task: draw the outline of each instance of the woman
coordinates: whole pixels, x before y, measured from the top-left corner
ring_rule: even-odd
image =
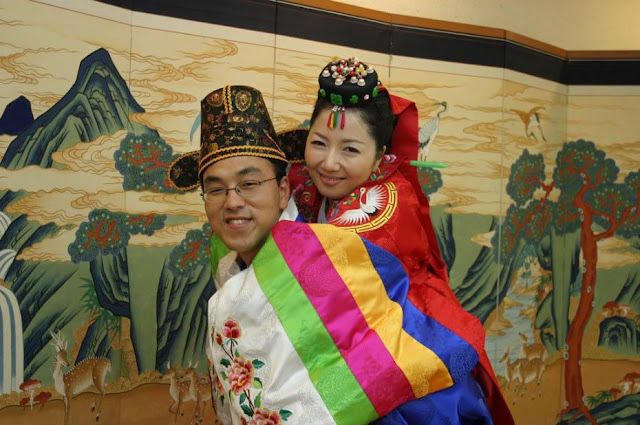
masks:
[[[408,298],[418,309],[461,337],[475,349],[475,356],[467,357],[466,362],[479,362],[474,373],[483,388],[496,423],[514,423],[501,394],[484,348],[484,333],[481,323],[463,309],[449,287],[446,267],[441,258],[429,213],[428,201],[419,186],[416,169],[409,165],[409,159],[418,157],[418,116],[414,103],[389,94],[380,84],[375,70],[355,58],[345,59],[334,58],[322,71],[319,77],[320,88],[312,116],[309,131],[295,130],[280,136],[284,148],[293,164],[289,173],[293,194],[301,215],[308,222],[329,223],[358,233],[366,239],[398,257],[403,264],[411,281]],[[410,413],[393,412],[407,417]]]

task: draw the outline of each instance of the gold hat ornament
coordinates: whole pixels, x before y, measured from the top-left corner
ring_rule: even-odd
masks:
[[[287,162],[287,158],[281,147],[261,93],[257,89],[246,86],[227,86],[208,94],[201,102],[201,141],[200,150],[187,153],[176,159],[169,168],[168,178],[177,189],[186,191],[199,187],[202,176],[207,167],[218,161],[235,156],[255,156]]]

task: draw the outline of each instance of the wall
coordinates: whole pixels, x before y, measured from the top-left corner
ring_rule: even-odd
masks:
[[[206,301],[213,291],[209,275],[206,221],[198,194],[177,194],[164,183],[165,168],[177,154],[197,148],[199,100],[212,90],[228,84],[251,84],[263,92],[278,131],[288,129],[308,119],[316,94],[316,75],[331,55],[356,55],[374,66],[392,92],[416,101],[422,128],[437,122],[439,130],[429,157],[450,165],[435,175],[444,185],[431,195],[432,213],[454,290],[464,306],[483,321],[487,335],[487,349],[518,424],[559,423],[566,403],[579,400],[571,384],[582,378],[581,388],[593,416],[625,416],[636,401],[638,284],[637,189],[640,89],[635,71],[639,58],[624,63],[602,60],[573,62],[552,52],[542,52],[504,38],[446,33],[418,27],[403,27],[279,3],[247,2],[241,9],[222,2],[196,9],[190,1],[179,6],[124,2],[135,11],[95,2],[21,1],[3,5],[1,74],[4,117],[0,123],[0,211],[0,276],[3,280],[2,327],[16,342],[3,341],[1,416],[11,423],[63,422],[63,403],[55,382],[53,335],[62,335],[69,364],[104,356],[110,363],[100,423],[150,423],[171,420],[170,370],[198,364],[198,373],[205,374],[203,346]],[[85,392],[72,398],[70,423],[92,420],[92,394]],[[507,364],[516,365],[529,354],[527,382],[508,381]],[[32,394],[44,402],[31,408],[28,392],[18,388],[26,379],[40,380],[41,387]],[[583,341],[567,338],[580,320],[585,327]],[[593,188],[585,184],[599,180],[606,166],[611,171]],[[196,407],[191,400],[184,404],[189,417]],[[524,353],[520,333],[529,338]],[[433,182],[424,175],[425,191]]]
[[[372,0],[337,0],[332,2],[350,6],[357,6],[389,13],[508,30],[566,50],[640,50],[640,29],[636,26],[637,18],[640,14],[640,4],[623,0],[608,1],[598,0],[589,0],[577,2],[561,2],[550,0],[531,2],[524,0],[496,0],[480,1],[458,0],[450,1],[440,0],[420,1],[404,0],[383,2]]]

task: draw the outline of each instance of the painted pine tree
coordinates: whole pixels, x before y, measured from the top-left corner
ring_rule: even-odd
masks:
[[[512,166],[506,190],[514,203],[508,208],[501,236],[502,240],[500,246],[504,257],[512,256],[514,249],[522,239],[528,244],[536,245],[546,233],[554,231],[561,235],[580,232],[580,248],[583,258],[578,307],[574,316],[570,318],[566,308],[566,318],[558,318],[556,325],[556,337],[558,346],[566,337],[565,354],[564,383],[567,400],[562,414],[573,413],[573,417],[583,414],[591,423],[598,423],[585,404],[581,368],[583,334],[592,314],[597,274],[598,251],[596,242],[614,236],[629,237],[640,234],[640,171],[630,172],[623,181],[619,181],[619,170],[614,160],[610,158],[591,141],[580,140],[564,144],[556,158],[556,164],[551,181],[547,181],[543,156],[539,154],[532,154],[525,150]],[[553,288],[551,296],[568,298],[562,302],[568,305],[571,293],[567,290]],[[553,191],[559,191],[556,202],[551,198]]]

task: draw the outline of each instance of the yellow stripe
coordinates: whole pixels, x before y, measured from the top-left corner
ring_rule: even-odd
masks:
[[[407,378],[417,398],[453,385],[453,381],[444,363],[434,352],[416,340],[403,329],[398,335],[398,329],[402,329],[403,312],[400,306],[388,297],[384,284],[373,266],[365,246],[360,237],[346,238],[338,229],[320,225],[311,225],[313,230],[331,260],[334,267],[347,286],[364,316],[370,328],[376,332],[395,361]]]

